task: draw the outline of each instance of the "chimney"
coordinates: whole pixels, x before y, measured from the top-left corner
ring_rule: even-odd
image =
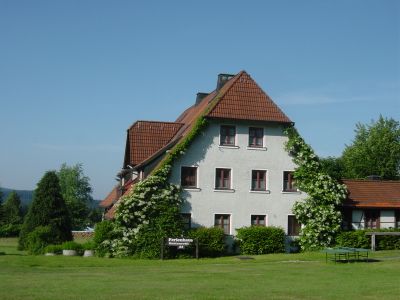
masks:
[[[197,92],[197,95],[195,105],[197,106],[205,97],[209,95],[208,93],[199,92],[198,94]]]
[[[377,175],[370,175],[365,178],[368,180],[379,181],[381,180],[381,176]]]
[[[216,90],[219,91],[225,84],[225,83],[235,76],[236,75],[226,74],[219,74],[218,77],[217,86]]]

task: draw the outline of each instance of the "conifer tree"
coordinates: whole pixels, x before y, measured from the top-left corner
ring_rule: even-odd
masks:
[[[71,226],[71,222],[66,205],[62,196],[58,178],[55,171],[47,171],[39,182],[34,194],[34,198],[24,222],[20,233],[19,244],[19,249],[26,249],[28,235],[39,226],[49,226],[51,229],[51,237],[52,243],[59,243],[70,240],[72,239]]]
[[[12,191],[8,196],[4,204],[3,205],[4,215],[4,219],[6,224],[15,225],[22,224],[23,220],[22,213],[21,201],[19,195],[14,191]]]

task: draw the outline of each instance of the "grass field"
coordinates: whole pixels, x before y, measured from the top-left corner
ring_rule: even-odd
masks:
[[[16,250],[16,239],[0,239],[0,252],[5,252],[0,257],[0,299],[168,299],[399,299],[400,291],[400,251],[383,251],[370,254],[375,262],[336,263],[331,262],[325,263],[324,253],[280,254],[255,256],[250,260],[241,260],[236,257],[227,257],[215,259],[157,260],[109,259],[98,258],[29,256]]]

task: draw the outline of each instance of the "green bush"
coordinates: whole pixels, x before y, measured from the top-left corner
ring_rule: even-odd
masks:
[[[336,238],[336,246],[344,247],[361,248],[369,248],[370,246],[370,237],[366,236],[364,230],[357,230],[353,231],[345,231],[338,234]]]
[[[203,227],[193,229],[188,232],[189,237],[193,239],[198,239],[199,247],[199,256],[204,257],[214,257],[221,256],[226,253],[225,238],[224,234],[223,229],[216,227],[207,228]],[[193,244],[190,248],[191,249],[196,246]]]
[[[44,253],[49,253],[62,254],[62,249],[63,251],[62,245],[55,245],[51,244],[53,245],[49,245],[44,248]]]
[[[276,253],[280,253],[285,252],[285,234],[283,228],[274,227],[253,226],[249,227],[244,227],[237,230],[237,239],[239,240],[240,250],[242,254],[247,254],[254,255],[259,254]]]
[[[29,254],[40,255],[38,254],[43,254],[44,252],[45,247],[51,244],[54,239],[54,233],[51,227],[49,226],[38,226],[31,232],[27,235],[26,240],[26,248]]]
[[[112,239],[113,235],[114,225],[112,221],[104,220],[105,221],[100,222],[95,225],[95,230],[94,234],[93,241],[96,246],[101,244],[103,241]]]
[[[0,227],[0,237],[18,237],[19,234],[22,226],[22,224],[6,224],[1,226]]]
[[[94,242],[95,241],[89,241],[85,242],[83,245],[82,243],[83,250],[95,250],[96,246]]]
[[[344,247],[363,248],[371,248],[371,236],[367,236],[365,232],[396,232],[400,231],[399,229],[370,229],[366,230],[342,231],[336,238],[336,246]],[[376,250],[389,250],[400,249],[400,236],[376,236]]]
[[[61,244],[62,249],[65,250],[69,250],[82,251],[83,249],[83,245],[73,241],[68,241]]]

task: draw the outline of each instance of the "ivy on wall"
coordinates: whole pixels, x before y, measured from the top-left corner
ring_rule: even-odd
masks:
[[[297,166],[294,173],[297,187],[308,194],[308,197],[302,201],[296,202],[293,208],[293,213],[302,225],[300,240],[300,245],[303,250],[316,250],[331,245],[334,241],[335,236],[340,230],[341,223],[342,219],[339,207],[346,197],[347,191],[345,186],[339,183],[328,175],[323,172],[318,158],[314,153],[312,149],[301,137],[294,127],[289,127],[286,131],[288,138],[286,145],[286,149],[292,156],[294,162]]]

